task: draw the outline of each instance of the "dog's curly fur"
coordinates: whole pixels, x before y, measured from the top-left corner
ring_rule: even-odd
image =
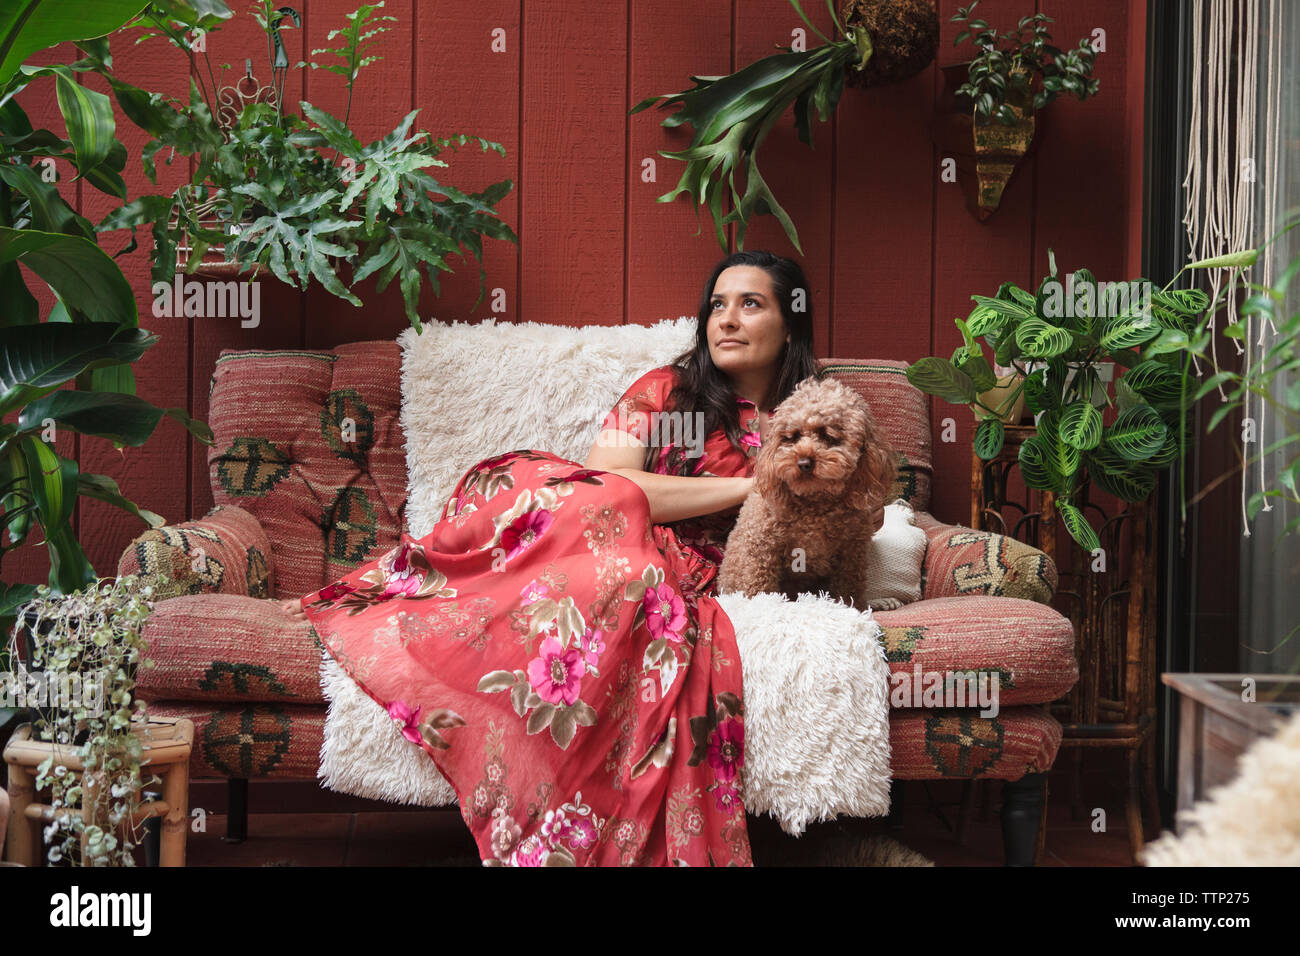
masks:
[[[718,581],[718,593],[781,593],[793,598],[797,593],[825,591],[837,599],[865,609],[869,595],[865,594],[866,544],[883,524],[885,502],[896,475],[896,455],[879,437],[865,401],[854,390],[831,378],[805,380],[773,411],[768,434],[755,463],[755,488],[743,505],[726,545]],[[797,549],[802,549],[803,568],[797,571]],[[879,601],[875,609],[887,609]]]

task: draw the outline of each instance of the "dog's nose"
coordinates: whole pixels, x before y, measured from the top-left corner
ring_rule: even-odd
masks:
[[[814,461],[810,458],[805,457],[798,459],[797,464],[798,468],[803,472],[808,473],[812,472],[814,467]]]

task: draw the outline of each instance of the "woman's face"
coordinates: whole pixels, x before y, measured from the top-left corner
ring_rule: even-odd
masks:
[[[789,340],[783,316],[774,295],[770,276],[764,269],[754,266],[733,266],[720,273],[714,285],[706,334],[711,358],[716,367],[731,377],[765,371],[775,371],[781,359],[782,350]]]

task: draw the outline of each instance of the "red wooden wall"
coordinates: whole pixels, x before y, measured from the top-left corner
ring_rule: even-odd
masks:
[[[383,11],[399,18],[377,52],[385,58],[362,72],[351,119],[360,136],[377,139],[413,107],[421,110],[416,123],[437,135],[467,132],[503,143],[507,157],[471,150],[447,154],[446,181],[473,190],[508,177],[517,187],[499,207],[521,244],[487,241],[488,288],[505,290],[504,320],[585,324],[646,323],[694,312],[704,279],[720,256],[706,211],[699,222],[685,198],[670,206],[654,200],[675,186],[683,165],[657,154],[687,145],[690,129],[664,130],[659,109],[626,115],[643,97],[686,89],[689,74],[727,74],[789,43],[802,23],[787,0],[477,0],[388,0]],[[1061,99],[1052,105],[1048,129],[993,218],[981,225],[966,210],[959,185],[940,181],[941,154],[930,142],[929,125],[943,82],[938,67],[962,61],[967,50],[953,47],[955,0],[938,0],[942,32],[938,63],[904,84],[865,91],[848,88],[830,124],[814,123],[814,150],[796,140],[791,117],[774,130],[762,151],[760,168],[798,227],[814,304],[818,355],[913,360],[927,354],[947,355],[961,341],[952,320],[969,312],[971,293],[989,294],[1008,279],[1028,287],[1045,273],[1049,246],[1063,271],[1085,266],[1105,280],[1135,276],[1140,244],[1144,4],[1139,0],[984,0],[978,12],[1003,31],[1035,9],[1051,15],[1057,45],[1069,46],[1101,27],[1107,43],[1095,66],[1102,92],[1085,103]],[[142,397],[205,417],[209,375],[221,349],[329,347],[343,342],[393,337],[407,325],[395,285],[359,310],[313,286],[305,295],[269,279],[261,284],[261,325],[245,330],[236,319],[151,317],[147,235],[141,249],[119,260],[138,291],[143,324],[162,338],[136,367]],[[120,454],[99,440],[77,440],[83,468],[115,475],[127,495],[173,522],[201,514],[211,506],[204,447],[166,418],[149,444]],[[936,514],[949,521],[968,522],[970,415],[936,401]],[[82,500],[77,518],[79,536],[100,574],[112,574],[120,552],[143,526],[115,508]],[[150,41],[113,48],[119,74],[141,86],[183,95],[189,68],[171,46]],[[303,29],[283,32],[292,63],[320,46],[354,6],[351,0],[297,0]],[[213,64],[253,62],[259,79],[267,76],[264,41],[238,2],[238,22],[207,39]],[[491,315],[487,300],[471,313],[478,273],[468,261],[420,311],[445,322]],[[286,99],[344,113],[343,80],[319,70],[292,72]],[[750,224],[745,247],[797,256],[774,219],[763,216]],[[95,222],[110,209],[110,201],[65,171],[64,194]],[[6,579],[40,581],[47,574],[43,548],[11,554]],[[151,189],[137,163],[144,136],[123,120],[131,196]],[[25,96],[36,124],[63,129],[51,94]],[[832,32],[824,4],[802,4],[824,33]],[[190,170],[160,166],[162,185],[173,186]],[[955,443],[938,442],[943,418],[958,424]],[[657,181],[641,181],[646,156],[657,160]],[[104,245],[116,252],[125,238],[106,235]],[[497,29],[506,48],[492,51]]]

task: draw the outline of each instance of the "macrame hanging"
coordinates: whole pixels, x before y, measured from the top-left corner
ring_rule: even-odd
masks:
[[[1209,258],[1257,246],[1276,229],[1279,171],[1281,5],[1284,0],[1194,0],[1192,18],[1192,54],[1200,63],[1193,67],[1184,216],[1192,259]],[[1248,372],[1261,359],[1277,333],[1271,322],[1245,316],[1245,337],[1232,340]],[[1236,438],[1246,469],[1241,488],[1242,535],[1251,536],[1246,507],[1252,481],[1257,479],[1261,491],[1266,489],[1265,460],[1248,449],[1241,433]],[[1235,290],[1239,269],[1208,270],[1209,295],[1215,301],[1227,282],[1226,320],[1229,325],[1239,322]],[[1268,405],[1256,395],[1248,398],[1242,413],[1255,422],[1254,436],[1262,436]],[[1267,247],[1255,266],[1256,280],[1270,285],[1274,274],[1273,246]],[[1211,357],[1218,372],[1216,315],[1210,317]],[[1261,10],[1266,26],[1261,34]],[[1263,510],[1271,510],[1266,497]],[[1257,197],[1257,185],[1265,194]]]

